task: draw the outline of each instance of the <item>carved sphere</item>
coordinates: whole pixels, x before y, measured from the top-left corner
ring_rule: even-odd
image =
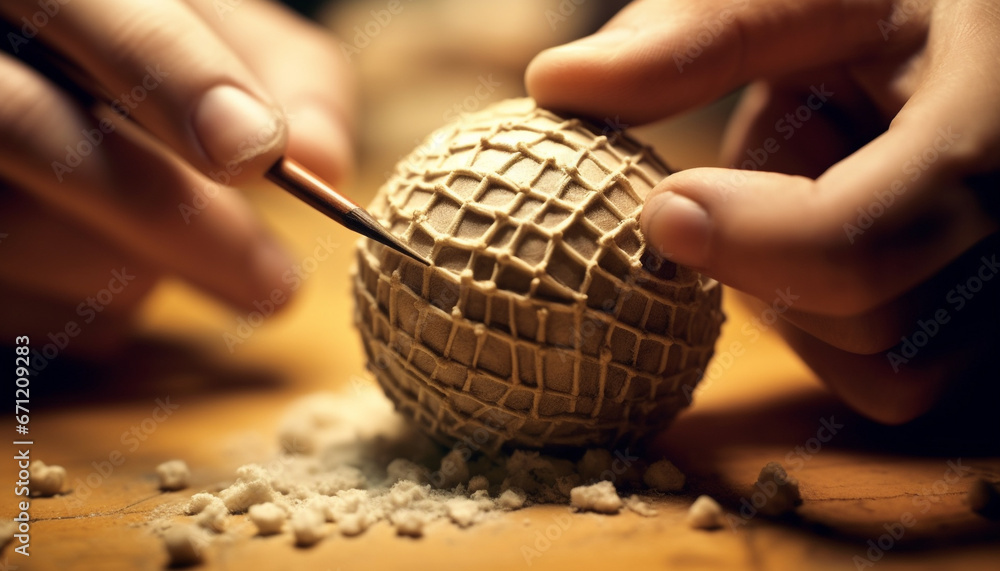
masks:
[[[396,407],[444,443],[465,440],[479,448],[495,451],[505,445],[542,448],[614,445],[667,425],[690,401],[690,393],[705,369],[724,318],[720,309],[721,286],[696,272],[647,255],[637,220],[645,194],[670,171],[652,151],[625,135],[538,108],[530,98],[505,101],[457,120],[432,134],[421,146],[400,162],[368,211],[433,264],[428,268],[366,238],[358,242],[355,278],[356,320],[373,374]]]

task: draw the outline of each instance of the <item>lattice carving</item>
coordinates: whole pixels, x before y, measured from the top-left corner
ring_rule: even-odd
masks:
[[[609,445],[666,425],[684,407],[712,352],[722,321],[720,285],[692,270],[648,257],[637,220],[645,194],[670,171],[649,149],[620,133],[607,136],[587,123],[539,109],[531,99],[509,100],[464,117],[432,134],[421,147],[401,161],[370,207],[370,212],[434,265],[428,269],[370,240],[359,241],[355,278],[356,319],[374,376],[398,408],[442,441],[468,439],[482,448],[495,450],[506,444],[533,447]]]

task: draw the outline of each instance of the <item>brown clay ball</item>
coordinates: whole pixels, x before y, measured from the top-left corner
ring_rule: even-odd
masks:
[[[614,445],[666,426],[690,401],[690,393],[704,371],[723,321],[720,284],[695,272],[648,255],[637,223],[644,197],[670,171],[651,150],[627,136],[541,109],[529,98],[502,102],[442,127],[399,164],[368,210],[388,228],[433,264],[428,268],[366,238],[358,243],[355,279],[356,319],[373,374],[398,409],[444,443],[465,440],[476,448],[495,451],[505,446],[544,448]]]

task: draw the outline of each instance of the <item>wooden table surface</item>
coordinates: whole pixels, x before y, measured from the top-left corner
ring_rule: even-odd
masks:
[[[1000,458],[995,437],[961,416],[897,428],[880,427],[845,410],[773,334],[747,335],[755,317],[730,294],[725,301],[729,318],[717,347],[717,363],[695,394],[694,405],[644,453],[651,458],[670,457],[688,476],[687,493],[657,500],[658,516],[573,514],[567,506],[533,506],[464,530],[443,522],[431,524],[422,540],[400,538],[383,522],[356,539],[331,536],[311,549],[294,548],[288,535],[257,539],[240,515],[228,535],[210,547],[206,569],[563,569],[934,569],[1000,569],[1000,525],[971,513],[964,496],[976,476],[1000,482]],[[270,317],[230,353],[223,335],[234,331],[238,316],[182,284],[166,282],[152,295],[141,316],[141,334],[123,356],[91,366],[61,358],[34,381],[32,396],[32,456],[67,468],[69,493],[31,501],[31,558],[14,553],[10,544],[0,553],[0,569],[160,569],[167,557],[148,523],[158,508],[178,504],[197,491],[230,481],[237,465],[268,460],[278,450],[275,429],[288,404],[308,393],[349,387],[373,390],[352,318],[348,273],[355,238],[279,191],[261,188],[249,193],[261,214],[303,262],[320,243],[333,244],[331,257],[317,265],[285,312]],[[442,113],[473,90],[480,74],[492,74],[501,84],[489,99],[520,95],[523,64],[538,49],[579,32],[580,22],[537,42],[504,36],[484,40],[521,49],[484,49],[446,65],[426,53],[454,48],[433,45],[428,52],[401,49],[433,17],[408,4],[412,17],[393,24],[395,31],[367,49],[359,65],[363,96],[360,172],[346,189],[363,204],[392,164],[441,121]],[[679,167],[711,163],[728,103],[644,131],[669,162]],[[771,460],[781,461],[800,482],[804,503],[795,519],[780,521],[748,516],[757,471]],[[716,532],[692,531],[682,522],[688,505],[700,493],[711,493],[728,507],[732,524]],[[158,492],[154,466],[173,457],[185,459],[193,470],[192,487],[179,492]],[[348,32],[366,12],[351,5],[334,16],[339,30]],[[540,18],[545,3],[517,2],[518,9]],[[0,462],[0,480],[16,480],[14,461]],[[0,517],[14,516],[13,494],[3,501]],[[167,401],[171,414],[153,411]]]

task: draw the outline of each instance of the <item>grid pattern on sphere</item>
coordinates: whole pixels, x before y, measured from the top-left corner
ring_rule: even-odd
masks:
[[[458,310],[448,314],[384,274],[376,278],[378,294],[364,286],[364,272],[358,272],[356,287],[359,299],[359,322],[371,324],[370,330],[362,326],[363,341],[380,383],[397,405],[433,434],[470,435],[487,428],[499,446],[508,440],[533,447],[565,445],[572,446],[609,443],[668,421],[687,403],[684,387],[694,387],[700,373],[693,364],[704,363],[711,353],[711,343],[693,348],[674,345],[671,371],[652,374],[612,361],[612,352],[605,349],[597,359],[569,349],[522,340],[463,318]],[[439,343],[422,336],[432,318],[448,325],[447,333],[436,331]],[[381,304],[375,297],[388,294],[389,304]],[[414,308],[415,315],[398,310],[403,305]],[[648,351],[665,346],[656,342],[645,347]],[[360,268],[379,266],[373,258]],[[527,365],[527,376],[520,366]]]
[[[355,280],[356,316],[373,373],[393,401],[434,435],[448,439],[487,433],[494,448],[508,441],[527,446],[607,444],[668,421],[688,403],[683,387],[693,387],[712,352],[722,319],[718,285],[685,268],[675,268],[671,279],[660,279],[641,269],[642,243],[635,220],[644,195],[667,171],[651,152],[623,136],[611,142],[575,120],[565,120],[521,100],[483,111],[437,133],[401,164],[370,210],[436,265],[427,269],[373,242],[361,243]]]
[[[406,238],[411,246],[439,266],[457,272],[470,271],[476,280],[494,282],[502,290],[567,301],[583,299],[593,282],[592,268],[599,265],[613,273],[629,269],[640,256],[643,244],[636,221],[644,194],[669,171],[646,148],[620,136],[613,143],[607,136],[595,136],[579,119],[564,119],[536,108],[526,115],[522,107],[512,106],[510,121],[495,113],[467,119],[446,135],[433,138],[409,160],[402,163],[391,185],[397,185],[382,214],[393,232]]]

